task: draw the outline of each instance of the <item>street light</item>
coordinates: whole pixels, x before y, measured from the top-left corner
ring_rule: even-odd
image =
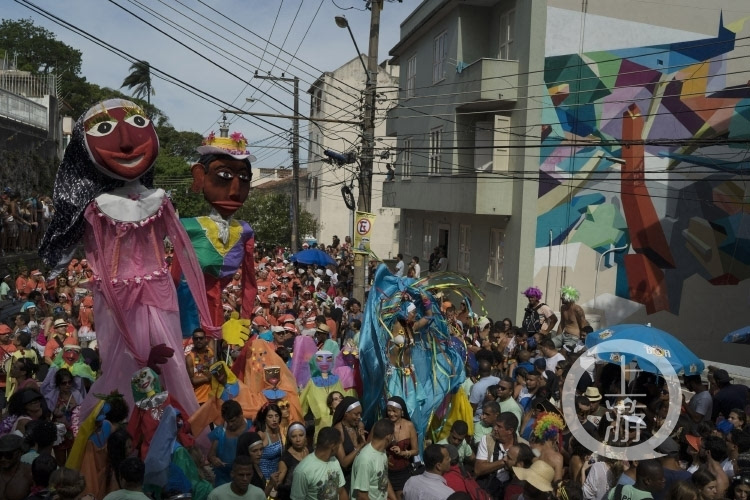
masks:
[[[371,82],[370,73],[362,57],[361,53],[347,19],[343,16],[335,16],[335,22],[338,27],[347,29],[357,51],[358,57],[365,71],[366,76],[367,80],[366,84],[369,86]]]

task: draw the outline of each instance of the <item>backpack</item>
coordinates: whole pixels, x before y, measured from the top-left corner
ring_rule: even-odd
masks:
[[[532,308],[525,308],[525,314],[522,323],[523,330],[531,334],[540,332],[543,320],[544,319],[539,312],[539,310],[542,306],[547,304],[540,302],[536,307]]]

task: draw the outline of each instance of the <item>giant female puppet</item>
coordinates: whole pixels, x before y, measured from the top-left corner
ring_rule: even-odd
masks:
[[[40,255],[48,266],[64,269],[81,239],[95,278],[92,282],[98,342],[104,375],[95,382],[82,406],[82,416],[87,415],[98,402],[93,394],[108,394],[115,390],[125,395],[131,408],[133,404],[130,382],[133,373],[148,365],[160,369],[165,388],[179,405],[190,415],[198,407],[182,354],[180,321],[175,288],[166,265],[164,240],[167,236],[174,245],[174,254],[197,301],[202,324],[207,334],[217,338],[221,334],[212,324],[206,302],[205,286],[200,267],[188,238],[163,190],[151,188],[152,169],[159,147],[157,135],[149,118],[135,103],[121,99],[111,99],[96,104],[76,122],[72,138],[56,176],[54,191],[55,214],[41,244]]]

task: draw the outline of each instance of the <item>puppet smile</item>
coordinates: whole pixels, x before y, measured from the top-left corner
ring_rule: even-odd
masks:
[[[118,164],[129,168],[133,167],[137,165],[141,162],[145,155],[137,155],[139,156],[130,157],[121,159],[119,158],[113,158]]]

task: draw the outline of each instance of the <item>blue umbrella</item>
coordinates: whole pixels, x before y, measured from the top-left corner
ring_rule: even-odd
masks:
[[[337,263],[330,255],[323,251],[315,248],[304,250],[292,255],[288,260],[302,264],[317,265],[321,266],[334,265]]]
[[[750,326],[746,326],[730,333],[724,337],[723,342],[728,343],[746,344],[750,344]]]
[[[662,330],[647,325],[635,324],[622,324],[596,331],[587,335],[586,340],[587,349],[598,345],[597,359],[620,364],[622,358],[626,364],[635,359],[642,370],[653,373],[662,373],[651,360],[663,357],[672,365],[677,375],[688,374],[686,375],[699,374],[704,370],[704,362],[674,336]],[[626,348],[622,347],[627,342]]]

